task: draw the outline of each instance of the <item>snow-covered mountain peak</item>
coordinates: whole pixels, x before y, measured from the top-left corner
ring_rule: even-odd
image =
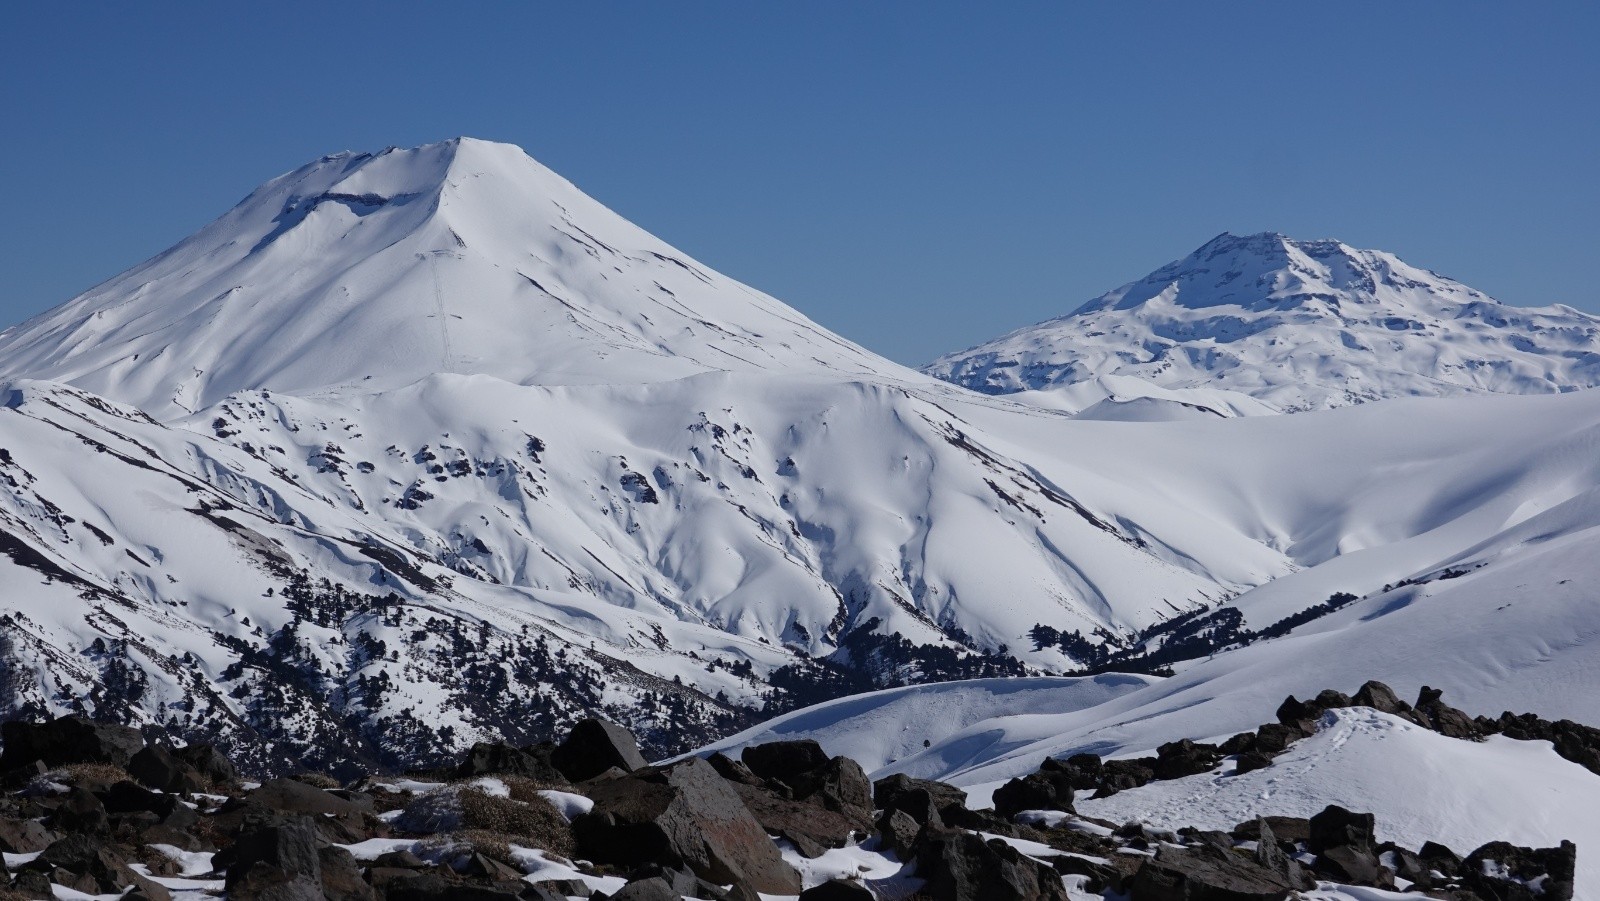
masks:
[[[1300,241],[1273,232],[1239,236],[1224,232],[1185,257],[1084,304],[1073,312],[932,362],[925,372],[986,392],[1001,393],[1074,384],[1113,374],[1139,377],[1167,389],[1218,388],[1246,392],[1282,410],[1331,407],[1395,396],[1477,393],[1547,393],[1600,385],[1600,319],[1565,307],[1524,308],[1505,305],[1465,285],[1381,251],[1358,249],[1334,240]]]
[[[1139,281],[1088,302],[1072,315],[1107,309],[1126,310],[1149,302],[1166,303],[1192,310],[1234,305],[1253,311],[1286,310],[1319,303],[1336,314],[1343,305],[1368,306],[1378,303],[1380,286],[1401,293],[1400,305],[1424,305],[1436,298],[1448,303],[1494,302],[1489,297],[1436,273],[1410,266],[1393,255],[1379,251],[1357,249],[1336,240],[1299,241],[1271,232],[1240,236],[1224,232],[1184,258],[1167,264]]]
[[[628,222],[513,146],[463,138],[415,148],[329,155],[262,185],[228,213],[173,248],[57,308],[0,335],[0,375],[63,380],[171,420],[215,403],[235,391],[257,389],[302,393],[353,386],[366,390],[404,385],[436,373],[484,374],[519,384],[645,383],[719,370],[780,370],[803,374],[919,380],[918,376],[825,330],[786,305],[715,272]]]

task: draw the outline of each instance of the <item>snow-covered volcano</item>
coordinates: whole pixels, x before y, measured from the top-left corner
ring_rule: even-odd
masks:
[[[1184,258],[1088,302],[1070,314],[1026,328],[931,362],[924,371],[979,391],[1002,393],[1069,385],[1113,374],[1139,377],[1167,389],[1222,388],[1247,393],[1285,410],[1326,408],[1390,397],[1498,393],[1529,394],[1558,392],[1600,385],[1600,318],[1560,305],[1537,309],[1508,306],[1442,275],[1407,264],[1388,252],[1356,249],[1333,240],[1299,241],[1271,233],[1242,236],[1223,233]]]
[[[410,150],[329,157],[265,185],[231,212],[168,252],[0,338],[0,714],[73,708],[227,741],[262,757],[369,758],[391,763],[438,757],[480,738],[534,739],[594,711],[631,723],[660,752],[750,721],[768,702],[893,682],[1021,672],[1062,673],[1095,661],[1104,648],[1164,648],[1177,617],[1233,615],[1231,635],[1292,620],[1341,591],[1381,597],[1384,583],[1422,579],[1499,542],[1512,551],[1485,559],[1485,573],[1504,571],[1522,543],[1594,531],[1600,396],[1419,399],[1283,418],[1231,385],[1166,389],[1117,373],[1039,397],[977,394],[880,359],[646,235],[512,147],[461,140]],[[1338,274],[1345,296],[1288,279],[1254,313],[1279,319],[1357,300],[1350,267],[1296,248],[1301,269]],[[1244,307],[1198,304],[1175,270],[1166,306],[1198,317]],[[1419,645],[1449,622],[1439,609],[1420,607],[1399,639]],[[1418,273],[1393,262],[1382,291],[1434,297]],[[1130,289],[1092,315],[1132,314],[1157,302]],[[1492,334],[1547,340],[1548,312]],[[1520,609],[1510,629],[1536,643],[1552,629]],[[1344,357],[1382,375],[1387,356],[1346,347]],[[1334,372],[1285,385],[1340,394]],[[1575,579],[1592,556],[1573,554],[1550,575]],[[1457,286],[1461,306],[1516,314]],[[1424,343],[1442,330],[1386,330]],[[1452,335],[1482,331],[1452,319]]]
[[[0,336],[0,375],[62,380],[140,408],[163,420],[192,413],[242,389],[300,392],[344,386],[393,388],[436,373],[485,374],[518,384],[642,383],[716,370],[771,370],[803,374],[916,376],[812,323],[780,302],[710,270],[623,219],[511,145],[463,138],[415,148],[327,156],[262,185],[229,212],[173,249]]]

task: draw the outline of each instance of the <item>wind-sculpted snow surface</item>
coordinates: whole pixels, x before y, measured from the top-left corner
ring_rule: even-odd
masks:
[[[1089,302],[1068,315],[1032,326],[929,363],[926,372],[983,392],[1004,393],[1068,385],[1111,375],[1136,376],[1168,389],[1219,388],[1245,393],[1286,411],[1320,409],[1391,397],[1496,393],[1539,394],[1600,385],[1600,319],[1562,305],[1536,309],[1506,306],[1464,285],[1379,251],[1355,249],[1336,241],[1296,241],[1277,234],[1238,236],[1224,233],[1186,257]]]

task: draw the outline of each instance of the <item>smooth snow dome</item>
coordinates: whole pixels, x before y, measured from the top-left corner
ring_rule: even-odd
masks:
[[[937,359],[923,368],[932,375],[991,394],[1074,384],[1113,374],[1142,378],[1168,389],[1218,388],[1245,393],[1285,411],[1333,407],[1392,397],[1488,393],[1541,394],[1600,385],[1600,318],[1560,305],[1534,309],[1505,305],[1462,284],[1379,251],[1355,249],[1334,240],[1299,241],[1268,233],[1240,237],[1223,233],[1188,256],[1081,306],[1075,312]]]
[[[706,268],[618,216],[513,146],[463,138],[406,150],[334,154],[267,182],[225,215],[168,251],[49,312],[0,334],[0,375],[62,380],[143,409],[162,420],[189,414],[245,388],[303,392],[321,389],[397,387],[437,373],[487,374],[518,384],[638,383],[729,369],[921,378],[819,327],[792,308]]]
[[[1317,734],[1294,744],[1269,767],[1240,775],[1203,774],[1153,783],[1097,800],[1077,800],[1076,807],[1082,814],[1118,823],[1137,820],[1161,828],[1230,829],[1237,824],[1264,815],[1310,817],[1331,804],[1375,815],[1377,837],[1416,850],[1424,841],[1438,841],[1464,856],[1489,841],[1502,840],[1527,847],[1555,847],[1564,839],[1578,846],[1576,899],[1600,899],[1600,812],[1600,777],[1556,754],[1548,741],[1520,741],[1493,735],[1482,743],[1449,738],[1368,708],[1328,711]]]

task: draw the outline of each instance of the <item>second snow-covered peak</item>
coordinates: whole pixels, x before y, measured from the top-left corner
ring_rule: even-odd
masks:
[[[1371,304],[1383,288],[1400,291],[1418,291],[1463,303],[1492,300],[1485,295],[1433,272],[1413,267],[1386,252],[1356,249],[1335,240],[1299,241],[1273,232],[1240,236],[1224,232],[1184,258],[1164,266],[1142,279],[1094,299],[1079,309],[1074,315],[1097,310],[1128,309],[1157,300],[1196,311],[1233,304],[1253,311],[1294,309],[1318,301],[1337,311],[1342,304]]]
[[[0,335],[0,375],[64,380],[170,419],[206,407],[239,390],[260,389],[302,393],[352,386],[368,389],[402,385],[439,372],[483,374],[522,384],[642,383],[712,371],[773,369],[804,375],[916,379],[914,374],[834,335],[778,301],[710,270],[614,213],[512,145],[463,138],[410,149],[330,155],[266,183],[224,216],[169,250],[61,306]]]
[[[924,371],[984,392],[1004,393],[1071,385],[1114,375],[1138,377],[1166,389],[1223,389],[1247,393],[1282,410],[1325,408],[1396,396],[1486,393],[1548,393],[1600,385],[1600,319],[1566,307],[1526,308],[1508,306],[1462,284],[1379,251],[1357,249],[1334,240],[1298,241],[1272,232],[1239,237],[1225,232],[1185,257],[1086,303],[1073,312],[934,361]]]

